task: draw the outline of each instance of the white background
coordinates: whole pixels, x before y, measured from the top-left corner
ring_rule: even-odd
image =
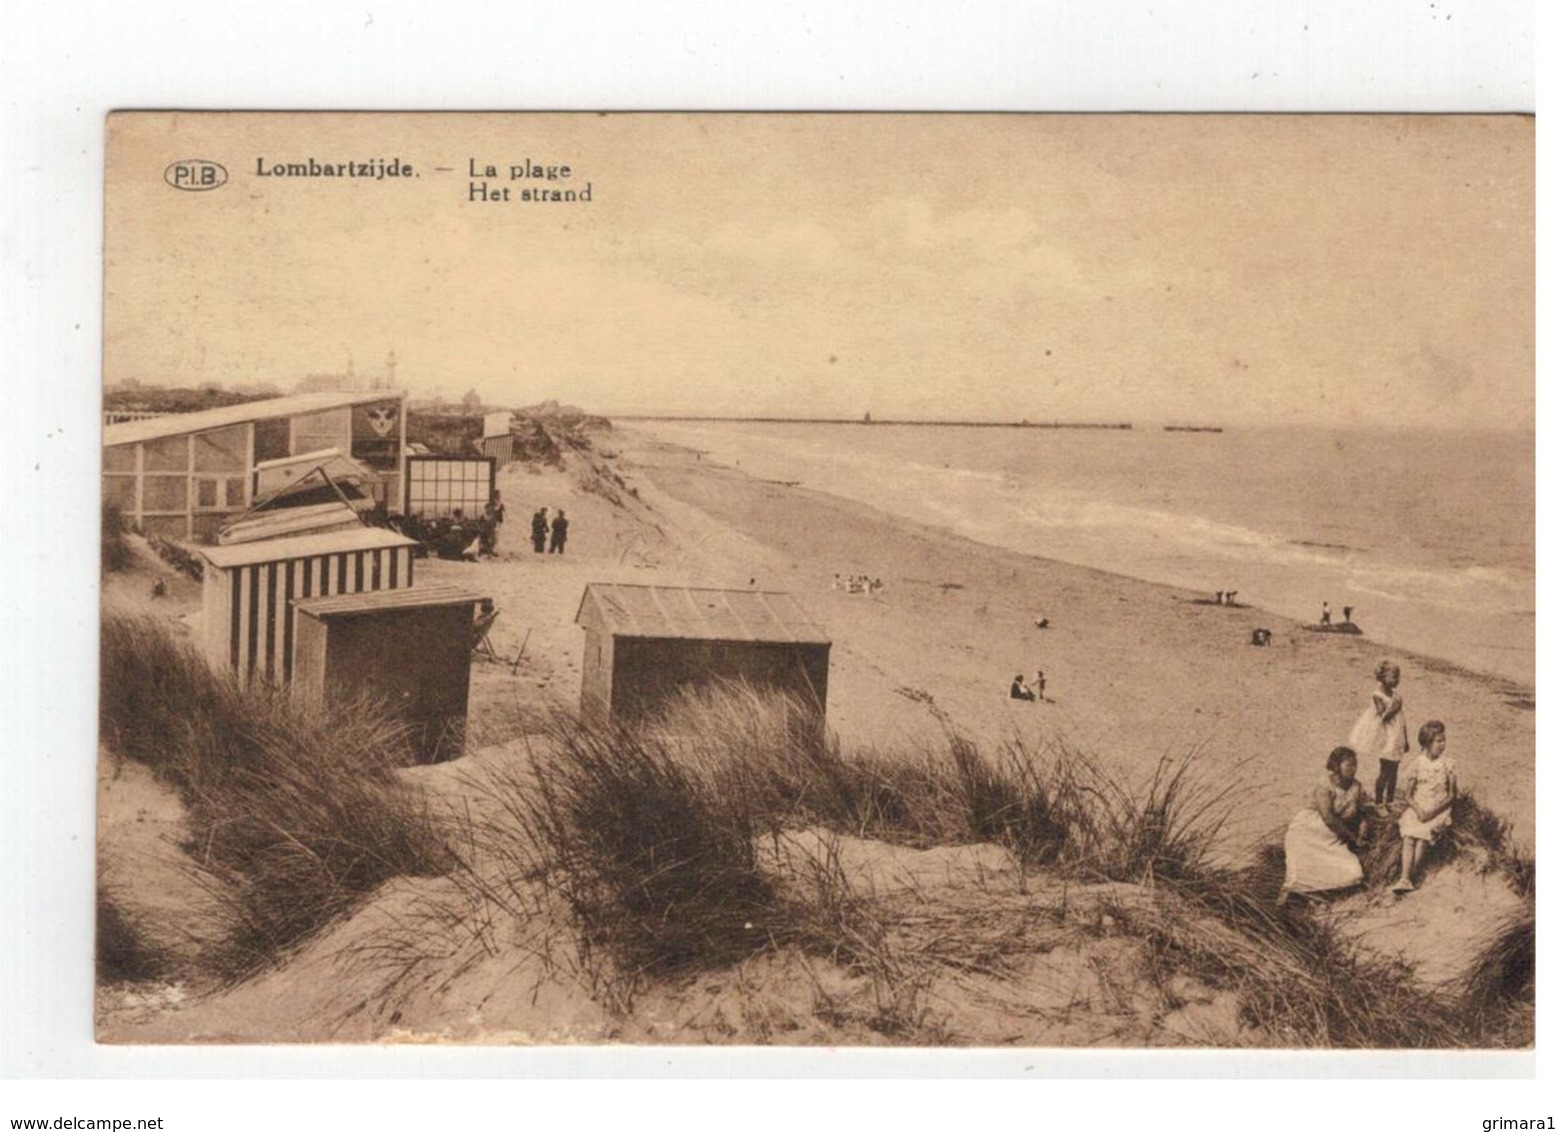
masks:
[[[11,5],[0,33],[0,451],[5,475],[0,702],[7,735],[0,766],[0,1075],[0,1116],[164,1116],[167,1129],[522,1127],[563,1122],[746,1128],[900,1124],[1316,1128],[1392,1121],[1397,1127],[1481,1129],[1483,1118],[1556,1115],[1555,981],[1555,886],[1543,869],[1544,996],[1540,1001],[1536,1081],[1451,1078],[1533,1072],[1533,1059],[1430,1055],[1192,1055],[1027,1051],[504,1050],[287,1048],[172,1050],[97,1048],[91,1041],[91,935],[103,116],[111,109],[838,109],[1532,111],[1535,107],[1533,6],[1514,0],[1218,0],[889,4],[884,11],[818,2],[773,4],[286,2],[255,4],[83,3]],[[1545,446],[1539,461],[1539,669],[1545,684],[1554,670],[1552,461]],[[1539,310],[1559,310],[1551,208],[1560,191],[1548,117],[1540,120]],[[1539,436],[1560,424],[1551,385],[1559,338],[1546,316],[1539,324]],[[1557,798],[1551,703],[1545,696],[1539,722],[1538,799]],[[1069,1077],[1040,1086],[937,1079]],[[1549,820],[1539,821],[1539,856],[1555,860]],[[674,1078],[659,1085],[541,1078]],[[731,1078],[811,1076],[810,1086]],[[1310,1083],[1253,1080],[1276,1076],[1348,1078]],[[831,1078],[899,1077],[871,1086]]]

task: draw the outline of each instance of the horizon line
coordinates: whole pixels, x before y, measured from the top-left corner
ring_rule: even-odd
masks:
[[[1405,423],[1379,421],[1270,421],[1194,420],[1188,418],[1142,419],[1127,421],[1097,421],[1079,418],[869,418],[842,416],[729,415],[721,414],[592,411],[583,408],[583,412],[613,420],[688,423],[743,423],[859,425],[929,427],[968,427],[1107,430],[1114,431],[1202,431],[1219,430],[1312,428],[1375,431],[1423,431],[1537,433],[1535,420],[1525,424]]]

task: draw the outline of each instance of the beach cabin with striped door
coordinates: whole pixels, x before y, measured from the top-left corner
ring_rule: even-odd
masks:
[[[258,679],[278,685],[288,683],[292,676],[295,623],[294,603],[297,599],[403,588],[413,584],[415,540],[385,529],[360,526],[352,529],[200,548],[205,564],[203,588],[203,638],[207,655],[215,666],[233,670],[245,686]]]

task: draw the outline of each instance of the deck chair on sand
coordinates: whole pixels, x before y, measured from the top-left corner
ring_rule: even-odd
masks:
[[[489,634],[500,613],[495,609],[492,601],[485,600],[481,605],[472,625],[471,649],[475,656],[484,656],[496,661],[500,659],[489,639]]]

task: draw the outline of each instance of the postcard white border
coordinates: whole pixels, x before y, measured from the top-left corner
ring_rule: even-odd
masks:
[[[883,17],[828,3],[729,6],[633,4],[525,5],[504,16],[491,4],[275,3],[198,9],[162,0],[138,5],[69,4],[23,11],[5,72],[5,218],[0,244],[9,358],[4,427],[20,533],[7,554],[6,717],[18,725],[5,776],[0,921],[4,926],[2,1072],[15,1077],[827,1077],[1065,1076],[1076,1077],[1453,1076],[1532,1071],[1532,1058],[1467,1055],[1154,1054],[1029,1051],[844,1051],[399,1049],[327,1048],[118,1049],[92,1045],[90,983],[92,819],[93,673],[97,614],[94,498],[97,480],[103,115],[114,108],[295,109],[844,109],[1529,111],[1535,107],[1533,6],[1520,0],[1399,3],[1006,3],[902,6]],[[1540,584],[1539,673],[1554,671],[1545,585]],[[1559,356],[1545,320],[1539,327],[1539,373]],[[1539,395],[1539,435],[1557,421],[1546,381]],[[1540,509],[1540,562],[1552,561],[1553,526]],[[1115,1092],[1157,1111],[1151,1092],[1116,1084]],[[1540,453],[1539,500],[1559,479]],[[1539,751],[1553,750],[1547,711],[1539,713]],[[1540,1002],[1539,1049],[1550,1048],[1547,1002]],[[1540,255],[1540,295],[1560,295]],[[1538,798],[1559,795],[1540,760]],[[1549,857],[1548,822],[1539,822],[1539,850]]]

